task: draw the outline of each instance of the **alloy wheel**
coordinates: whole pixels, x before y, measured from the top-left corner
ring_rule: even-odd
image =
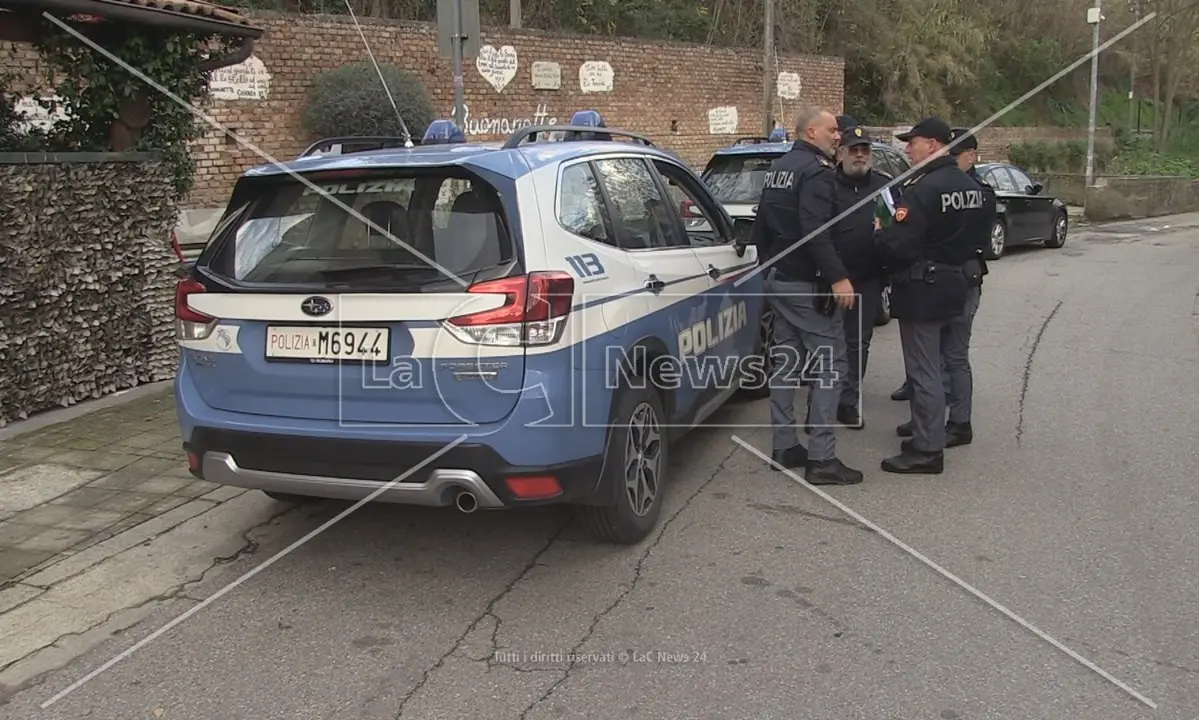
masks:
[[[641,402],[634,411],[628,423],[625,463],[625,484],[631,509],[637,516],[645,516],[653,506],[660,488],[662,449],[662,438],[655,410],[648,402]]]

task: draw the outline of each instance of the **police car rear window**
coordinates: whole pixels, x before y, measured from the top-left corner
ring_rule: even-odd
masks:
[[[703,176],[714,196],[720,203],[757,203],[760,198],[765,176],[771,164],[779,156],[775,155],[731,155],[714,157],[709,163]]]
[[[430,260],[456,276],[468,275],[512,260],[512,250],[498,193],[478,178],[449,170],[443,173],[345,175],[318,177],[306,184],[288,175],[277,179],[256,178],[234,194],[233,205],[239,206],[237,220],[212,241],[216,251],[206,264],[208,271],[238,281],[257,284],[408,285],[445,281],[446,274],[431,264]]]

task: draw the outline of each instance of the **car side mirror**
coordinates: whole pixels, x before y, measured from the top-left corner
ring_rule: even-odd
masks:
[[[744,257],[747,248],[752,242],[753,225],[755,221],[752,219],[739,218],[734,220],[734,248],[738,257]]]
[[[1044,184],[1036,182],[1028,187],[1028,193],[1033,195],[1040,194],[1044,188]]]

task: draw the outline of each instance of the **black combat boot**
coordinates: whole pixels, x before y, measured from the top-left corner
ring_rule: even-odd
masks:
[[[812,485],[850,485],[862,482],[864,476],[862,472],[848,467],[838,459],[834,458],[826,461],[808,461],[805,470],[805,480]]]
[[[777,472],[780,471],[779,465],[787,469],[803,468],[808,463],[808,454],[806,448],[801,444],[797,444],[785,450],[776,450],[772,451],[770,469]]]
[[[896,432],[899,437],[912,437],[914,434],[914,422],[910,420],[896,427]]]
[[[946,426],[946,448],[972,444],[972,428],[970,422],[962,423],[955,423],[949,422]]]
[[[892,400],[897,402],[910,400],[911,394],[909,385],[906,383],[893,392],[890,396]]]
[[[864,419],[857,407],[849,406],[839,406],[837,418],[838,422],[851,429],[860,430],[864,428]]]
[[[882,470],[893,473],[904,474],[942,474],[944,467],[944,452],[927,452],[918,450],[911,446],[910,441],[905,441],[899,455],[884,459],[881,463]]]

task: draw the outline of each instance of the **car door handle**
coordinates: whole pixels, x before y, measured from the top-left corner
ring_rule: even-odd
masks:
[[[665,282],[659,279],[654,275],[650,275],[645,283],[645,287],[651,291],[656,293],[665,288],[666,284]]]
[[[709,264],[707,273],[712,279],[716,279],[720,277],[722,273],[722,271],[714,266]]]

